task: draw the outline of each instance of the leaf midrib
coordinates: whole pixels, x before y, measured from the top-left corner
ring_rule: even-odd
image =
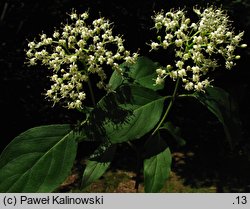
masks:
[[[33,165],[33,166],[26,171],[22,174],[21,174],[14,184],[7,190],[7,192],[11,191],[12,188],[16,185],[20,178],[24,176],[25,174],[31,170],[32,170],[33,167],[40,162],[42,158],[43,158],[55,147],[63,141],[68,137],[71,132],[72,134],[72,131],[71,131],[67,134],[53,146],[47,151],[46,151],[44,155],[43,155],[39,158],[38,159]]]

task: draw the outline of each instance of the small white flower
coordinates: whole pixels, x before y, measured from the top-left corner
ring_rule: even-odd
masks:
[[[53,41],[52,38],[46,38],[48,39],[43,39],[43,42],[41,42],[45,45],[50,45],[52,42]]]
[[[79,100],[81,100],[81,101],[85,99],[86,98],[86,94],[82,92],[81,91],[78,95]]]
[[[171,71],[169,74],[172,79],[175,80],[178,78],[178,72],[176,71]]]
[[[69,33],[64,31],[62,34],[62,37],[66,39],[67,38],[69,37]]]
[[[82,104],[82,101],[78,99],[75,101],[75,108],[78,108],[76,109],[81,108]]]
[[[191,68],[194,74],[196,74],[200,72],[200,68],[198,66],[194,66]]]
[[[60,33],[56,31],[53,33],[53,37],[55,38],[59,38],[60,37]]]
[[[165,50],[169,45],[169,43],[165,40],[164,40],[162,45]]]
[[[209,44],[207,47],[206,52],[211,55],[212,54],[214,50],[212,46]]]
[[[190,27],[194,29],[195,30],[197,30],[198,27],[196,23],[192,23]]]
[[[180,69],[182,70],[178,70],[178,76],[182,78],[182,77],[186,76],[186,70],[184,69]]]
[[[158,13],[158,15],[157,13],[154,19],[155,19],[155,22],[162,22],[164,19],[164,17],[162,13]]]
[[[156,85],[161,85],[164,81],[164,79],[160,77],[157,77],[156,81],[155,82]]]
[[[235,50],[235,47],[233,45],[229,45],[226,47],[229,52],[231,52]]]
[[[98,37],[97,35],[93,37],[93,42],[95,43],[99,41],[100,40],[99,35]]]
[[[181,47],[183,44],[183,40],[181,39],[177,39],[176,41],[175,39],[175,44],[177,47]]]
[[[234,44],[238,44],[242,39],[244,32],[242,32],[232,38]]]
[[[184,60],[188,60],[190,58],[190,54],[189,53],[185,53],[183,56],[183,57]]]
[[[62,47],[60,46],[56,46],[55,51],[59,53],[62,51]]]
[[[189,82],[185,84],[185,89],[189,91],[193,90],[194,84],[191,82]]]
[[[195,83],[199,81],[199,75],[195,74],[192,76],[193,83],[194,81]]]
[[[125,58],[125,62],[133,64],[134,62],[134,58],[133,57],[129,57],[129,56]]]
[[[51,80],[57,82],[58,78],[58,76],[59,75],[55,74],[53,76],[52,74]]]
[[[32,67],[32,65],[36,65],[36,58],[34,57],[30,59],[29,58],[29,63]]]
[[[70,56],[69,60],[71,63],[75,63],[77,60],[77,56],[73,55],[71,56]]]
[[[107,64],[110,65],[112,65],[114,62],[113,58],[108,58],[107,60]]]
[[[34,49],[36,45],[35,42],[31,41],[33,42],[30,42],[29,41],[28,46],[30,49]]]
[[[80,17],[84,20],[88,18],[89,16],[88,12],[85,12],[81,14]]]
[[[156,68],[156,73],[161,77],[162,77],[166,74],[166,70],[161,69],[163,68],[158,68],[157,70]]]
[[[171,41],[173,39],[173,35],[169,33],[167,35],[166,33],[165,40]]]
[[[98,60],[100,63],[101,64],[102,64],[107,60],[101,55],[98,59]]]
[[[177,60],[176,67],[178,67],[179,69],[183,69],[182,68],[184,64],[184,62],[179,60],[178,62]]]
[[[205,88],[210,85],[210,81],[207,79],[206,78],[203,82],[202,80],[202,84]]]
[[[76,20],[78,17],[76,13],[72,13],[70,16],[70,17],[72,20]]]
[[[46,94],[48,97],[52,97],[52,95],[54,92],[50,89],[46,91],[48,92]]]
[[[76,37],[74,36],[69,36],[68,39],[69,42],[75,42],[76,41]]]
[[[61,39],[58,41],[59,45],[64,46],[66,45],[66,40],[62,39]]]
[[[42,34],[40,37],[41,40],[43,40],[47,38],[47,35],[46,34]]]
[[[33,54],[31,49],[27,51],[26,54],[27,57],[30,58],[34,56],[34,54]]]
[[[203,91],[204,86],[203,86],[202,82],[198,82],[194,87],[198,92],[201,91]]]
[[[176,50],[175,56],[178,57],[182,58],[184,53],[182,50]]]
[[[159,44],[155,42],[152,42],[151,45],[151,49],[153,50],[157,50],[159,46]]]
[[[155,24],[155,28],[158,30],[160,30],[162,27],[162,23],[160,22],[156,22]]]
[[[70,77],[70,73],[67,73],[63,74],[63,79],[66,80]]]
[[[232,61],[226,61],[226,68],[229,69],[230,69],[234,66],[234,62]]]

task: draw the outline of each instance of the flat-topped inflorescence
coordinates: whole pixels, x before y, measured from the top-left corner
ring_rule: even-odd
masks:
[[[83,108],[83,102],[87,96],[84,89],[84,84],[89,82],[91,74],[97,74],[101,80],[97,83],[97,87],[107,89],[109,88],[105,82],[107,76],[105,70],[106,69],[110,68],[122,74],[122,70],[119,66],[120,62],[134,63],[138,56],[136,52],[131,55],[130,51],[126,50],[123,43],[124,41],[120,35],[113,35],[112,24],[104,18],[95,19],[93,22],[88,21],[89,15],[88,11],[80,15],[78,15],[74,10],[70,15],[70,23],[65,24],[60,30],[55,30],[51,38],[45,34],[40,35],[40,40],[29,42],[26,54],[28,59],[28,64],[31,65],[41,64],[46,66],[53,71],[53,75],[51,77],[52,84],[50,89],[48,89],[46,94],[47,98],[55,103],[59,102],[70,109],[79,108]]]
[[[162,11],[156,14],[153,18],[155,25],[154,27],[157,31],[158,36],[156,41],[151,41],[151,50],[157,50],[160,48],[169,49],[169,46],[173,45],[175,49],[175,60],[167,65],[167,67],[157,69],[158,76],[156,79],[156,84],[161,84],[167,76],[175,80],[179,78],[181,79],[186,90],[203,91],[212,81],[207,75],[208,72],[215,69],[219,66],[218,61],[221,56],[225,61],[225,67],[230,70],[235,64],[235,60],[240,58],[240,56],[234,54],[237,47],[246,47],[246,44],[240,44],[244,33],[235,34],[227,15],[223,10],[212,6],[201,11],[199,8],[193,8],[198,17],[198,22],[192,23],[190,18],[187,17],[187,12],[183,10],[172,10],[166,13]]]

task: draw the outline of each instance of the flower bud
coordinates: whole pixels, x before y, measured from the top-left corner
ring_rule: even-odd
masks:
[[[167,65],[167,70],[171,70],[172,68],[172,66],[171,65]]]
[[[241,48],[246,48],[247,46],[247,44],[243,44],[242,43]]]

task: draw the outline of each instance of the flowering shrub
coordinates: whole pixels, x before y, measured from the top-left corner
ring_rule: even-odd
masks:
[[[193,23],[184,10],[172,10],[166,13],[162,11],[153,17],[157,34],[157,41],[151,41],[151,51],[161,49],[168,50],[174,50],[175,59],[165,67],[145,57],[141,57],[136,53],[131,54],[124,46],[122,37],[113,35],[112,24],[103,17],[90,22],[88,12],[78,15],[74,10],[70,16],[71,21],[58,30],[50,37],[45,34],[40,35],[40,40],[29,42],[26,53],[29,65],[42,64],[50,70],[52,86],[46,92],[46,98],[55,104],[62,105],[66,108],[78,110],[83,116],[83,120],[76,125],[68,124],[59,124],[35,127],[30,129],[16,137],[6,148],[0,156],[0,192],[52,192],[62,183],[69,174],[75,160],[78,144],[87,141],[99,142],[100,146],[95,150],[88,160],[82,176],[82,187],[87,186],[100,177],[108,168],[114,156],[118,144],[127,143],[137,152],[139,166],[143,162],[144,183],[146,192],[156,192],[160,191],[169,175],[171,168],[171,154],[169,146],[163,136],[164,132],[181,144],[185,143],[178,128],[168,120],[168,115],[173,105],[180,98],[190,97],[196,99],[213,113],[223,125],[227,138],[232,148],[239,136],[238,128],[240,123],[234,103],[228,93],[219,88],[211,86],[212,79],[208,77],[211,70],[216,70],[223,59],[225,60],[225,68],[231,69],[240,56],[235,54],[236,47],[247,47],[240,43],[244,33],[235,34],[226,13],[218,8],[210,7],[202,11],[195,7],[194,11],[198,16],[198,22]],[[93,78],[99,78],[96,86],[107,91],[100,101],[96,102],[94,88],[92,88]],[[175,82],[175,87],[172,95],[164,95],[165,81],[170,78]],[[144,139],[144,146],[138,148],[132,140]],[[140,169],[138,169],[135,187],[138,190]],[[93,106],[87,106],[84,100],[92,99]],[[108,78],[109,69],[113,76]],[[184,88],[180,92],[180,83]]]

